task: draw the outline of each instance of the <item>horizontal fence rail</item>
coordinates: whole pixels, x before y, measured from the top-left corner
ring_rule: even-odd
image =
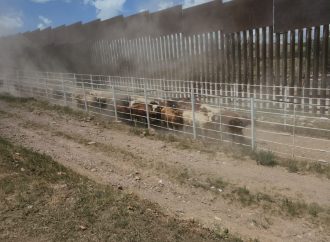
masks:
[[[35,72],[17,72],[0,75],[0,92],[9,93],[18,97],[30,97],[69,107],[83,110],[92,114],[99,114],[114,120],[121,121],[156,129],[160,131],[164,130],[186,135],[195,138],[208,140],[216,142],[229,142],[260,150],[269,150],[281,156],[323,162],[330,162],[330,89],[326,88],[287,87],[256,84],[220,83],[207,82],[203,84],[193,81],[142,78],[68,73]],[[308,94],[318,94],[313,98]],[[328,96],[320,95],[325,92]]]

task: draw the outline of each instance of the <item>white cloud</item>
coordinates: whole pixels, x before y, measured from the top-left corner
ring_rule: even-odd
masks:
[[[152,0],[143,0],[145,1],[140,1],[135,3],[134,6],[135,9],[139,9],[138,13],[144,10],[146,10],[152,12],[163,10],[174,6],[175,5],[179,3],[175,0],[156,0],[158,1]]]
[[[124,5],[126,1],[127,0],[84,0],[84,4],[88,4],[94,6],[96,9],[98,19],[99,18],[103,20],[106,19],[119,15],[122,13]]]
[[[146,9],[150,11],[151,12],[163,10],[174,6],[180,4],[182,4],[184,9],[185,8],[186,8],[194,6],[200,4],[212,1],[213,0],[156,0],[158,1],[152,0],[142,0],[144,1],[139,1],[135,7],[138,9]]]
[[[204,3],[212,1],[210,0],[183,0],[183,8],[186,8],[201,4]]]
[[[173,6],[174,6],[174,2],[172,1],[168,1],[164,0],[166,1],[159,1],[157,8],[158,6],[158,10],[161,10],[169,8]]]
[[[37,26],[40,30],[41,28],[41,30],[46,28],[49,27],[52,22],[51,20],[43,16],[38,16],[40,22],[39,23]]]
[[[0,15],[0,36],[2,36],[12,34],[18,31],[23,25],[24,24],[20,13],[16,14],[6,15]]]

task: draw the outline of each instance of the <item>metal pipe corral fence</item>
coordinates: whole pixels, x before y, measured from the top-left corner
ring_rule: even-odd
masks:
[[[291,87],[248,85],[218,83],[210,85],[202,85],[189,81],[157,79],[79,74],[71,73],[27,72],[19,72],[0,74],[0,92],[7,93],[17,97],[32,97],[36,99],[45,100],[53,104],[61,105],[83,110],[92,114],[99,114],[117,121],[130,122],[134,120],[136,124],[148,127],[186,135],[196,139],[201,139],[239,144],[255,150],[268,150],[285,157],[323,162],[330,162],[330,99],[321,96],[312,101],[306,101],[306,97],[292,96]],[[173,102],[179,105],[175,108],[182,113],[183,122],[173,121],[172,128],[164,125],[160,114],[153,114],[149,106],[152,101],[160,103]],[[145,104],[145,116],[138,113],[132,116],[131,111],[127,111],[132,99]],[[255,91],[259,89],[277,91],[271,94],[276,96],[273,101]],[[304,88],[300,93],[313,92],[315,88]],[[330,92],[329,88],[322,91]],[[315,90],[321,93],[320,89]]]

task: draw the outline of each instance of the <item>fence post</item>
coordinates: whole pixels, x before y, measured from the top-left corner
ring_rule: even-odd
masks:
[[[20,77],[19,71],[16,71],[16,87],[19,85],[20,85],[20,80],[19,81]],[[16,89],[17,92],[18,90],[20,97],[22,94],[21,87],[18,88],[14,88],[14,91]],[[19,84],[17,85],[18,82]]]
[[[86,96],[85,87],[84,80],[82,83],[84,97],[84,101],[85,111],[88,112],[88,106]]]
[[[109,84],[111,82],[112,91],[113,101],[115,116],[116,122],[118,122],[117,106],[116,101],[115,90],[114,83],[111,81],[110,80],[111,79],[109,75],[108,81],[109,79]]]
[[[33,77],[31,78],[33,79],[29,81],[29,84],[31,88],[31,93],[33,98],[35,98],[35,85],[37,78],[37,72],[35,72]],[[30,75],[32,76],[32,74]]]
[[[237,108],[237,83],[234,83],[232,86],[233,91],[231,92],[233,92],[232,96],[234,99],[233,101],[234,111],[237,110],[238,106]]]
[[[165,104],[167,101],[167,90],[166,83],[165,79],[162,79],[163,86],[164,88],[163,87],[164,93],[163,94],[165,95],[163,96],[164,98]]]
[[[294,108],[294,114],[293,129],[293,133],[292,148],[292,158],[296,157],[295,156],[295,147],[296,131],[296,105],[295,103],[293,104]]]
[[[305,86],[303,86],[302,89],[302,95],[301,106],[301,110],[304,112],[306,112],[305,105]]]
[[[93,79],[91,73],[90,76],[90,80],[91,90],[94,90],[93,85]]]
[[[148,129],[150,129],[150,123],[149,112],[149,108],[147,96],[146,80],[144,78],[143,80],[144,88],[144,92],[145,104],[146,114]]]
[[[61,73],[62,85],[62,89],[64,97],[64,103],[66,107],[67,105],[67,97],[65,88],[64,84],[64,80],[63,73]]]
[[[255,98],[253,97],[251,97],[250,101],[252,102],[250,103],[251,109],[251,145],[253,152],[256,148],[256,141],[255,118],[255,113],[256,115],[255,108]]]
[[[193,82],[191,82],[191,97],[192,113],[193,129],[193,138],[196,139],[197,139],[196,127],[195,112],[195,95]]]
[[[134,77],[129,78],[131,79],[131,88],[130,92],[133,93],[135,93],[135,88],[136,90],[134,82]],[[127,94],[129,94],[128,92]]]
[[[132,101],[131,97],[135,92],[136,89],[139,90],[138,83],[139,82],[134,79],[134,77],[131,77],[131,82],[132,88],[130,92],[127,92],[127,99],[129,107],[130,116],[130,120],[133,121],[132,111],[131,106],[131,101]],[[133,81],[135,80],[135,82]]]
[[[287,117],[286,113],[287,109],[287,87],[283,87],[285,88],[284,101],[284,127],[286,130],[287,122]]]
[[[20,75],[19,71],[16,71],[16,83],[18,81],[19,83],[20,79]]]
[[[47,100],[49,99],[48,90],[47,79],[48,81],[49,75],[47,71],[46,74],[46,78],[44,78],[45,92]]]
[[[222,118],[221,103],[221,99],[222,98],[218,97],[218,102],[219,116],[220,132],[220,140],[223,141],[222,126]]]
[[[4,84],[6,87],[8,94],[9,96],[11,94],[10,89],[10,84],[12,81],[11,82],[8,80],[12,79],[7,76],[3,76],[5,77],[4,80]]]
[[[33,80],[30,80],[30,83],[29,83],[31,87],[31,89],[32,97],[35,98],[35,90],[34,92],[35,88],[35,84],[37,79],[37,72],[35,72],[34,75]],[[31,75],[32,77],[32,74]]]
[[[78,86],[77,80],[75,72],[73,75],[74,83],[74,99],[76,97],[77,89],[77,84]],[[72,100],[73,102],[73,99]]]

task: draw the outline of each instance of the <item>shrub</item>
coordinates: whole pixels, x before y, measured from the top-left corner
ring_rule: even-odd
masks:
[[[299,170],[298,166],[296,161],[292,160],[288,160],[290,161],[287,161],[287,168],[289,172],[294,173],[298,172]]]
[[[277,165],[277,163],[275,155],[270,151],[259,151],[254,153],[254,157],[257,162],[258,165],[269,166],[271,166],[272,167]]]

